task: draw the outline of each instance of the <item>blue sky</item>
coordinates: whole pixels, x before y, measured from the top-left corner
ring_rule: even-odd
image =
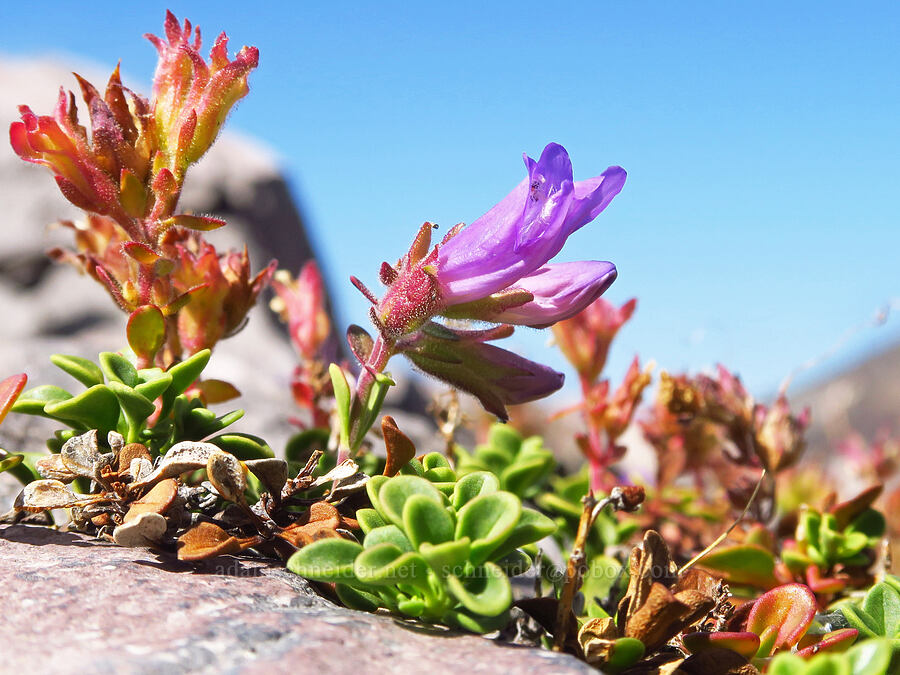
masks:
[[[200,25],[208,39],[225,29],[235,49],[249,43],[261,48],[260,68],[251,76],[251,93],[232,116],[229,125],[274,147],[300,200],[346,323],[365,321],[366,304],[346,280],[353,273],[375,286],[379,261],[397,259],[421,222],[472,222],[524,177],[521,152],[537,156],[548,141],[567,146],[578,178],[588,178],[617,163],[630,172],[625,189],[598,219],[573,236],[559,260],[588,258],[615,261],[621,274],[606,297],[618,303],[637,295],[639,310],[614,347],[609,373],[618,378],[635,351],[669,369],[701,369],[720,361],[739,372],[753,391],[764,396],[796,365],[828,349],[847,329],[871,318],[877,308],[900,297],[900,231],[897,205],[900,147],[900,4],[889,2],[750,2],[422,3],[361,3],[101,2],[41,2],[39,18],[27,3],[4,3],[0,11],[0,52],[11,54],[73,54],[111,67],[121,58],[127,84],[147,92],[156,54],[141,34],[160,31],[166,5]],[[812,377],[900,339],[900,311],[881,328],[862,331]],[[533,358],[564,365],[543,346],[547,335],[529,331],[513,340]]]

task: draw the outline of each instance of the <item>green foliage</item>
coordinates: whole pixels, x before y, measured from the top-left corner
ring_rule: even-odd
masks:
[[[900,652],[900,577],[888,575],[885,581],[878,583],[871,587],[863,599],[858,603],[847,602],[840,605],[839,610],[846,618],[850,626],[858,630],[861,638],[870,638],[881,637],[890,639],[896,651]]]
[[[77,395],[54,385],[43,385],[23,392],[11,408],[13,412],[43,416],[65,424],[70,429],[59,431],[47,442],[51,451],[58,452],[66,440],[92,429],[98,430],[101,442],[111,430],[117,432],[128,442],[142,442],[155,454],[163,453],[176,442],[187,440],[200,440],[220,431],[242,417],[244,411],[238,410],[219,416],[204,407],[199,398],[190,398],[185,393],[201,374],[210,357],[210,350],[204,350],[164,371],[159,368],[137,369],[129,359],[117,353],[105,352],[99,355],[99,364],[77,356],[53,355],[51,362],[88,388]],[[223,435],[212,441],[242,458],[250,459],[274,455],[261,439],[237,435]]]
[[[845,566],[868,566],[873,558],[866,552],[876,547],[885,530],[885,519],[881,513],[871,508],[866,508],[843,527],[836,516],[831,513],[821,513],[813,509],[807,509],[800,516],[796,532],[797,550],[786,550],[783,555],[784,561],[793,574],[803,574],[809,565],[814,565],[823,570],[827,570],[840,563]]]
[[[335,582],[338,595],[349,607],[370,611],[380,607],[398,614],[446,624],[474,632],[489,632],[507,624],[512,593],[508,575],[521,573],[531,565],[531,559],[521,548],[554,532],[554,522],[535,511],[523,507],[518,496],[500,489],[499,479],[489,472],[472,472],[458,479],[446,459],[436,452],[406,464],[402,473],[391,478],[375,475],[366,487],[372,508],[359,509],[355,515],[365,535],[362,544],[345,540],[328,539],[307,545],[289,559],[288,568],[299,575],[322,582]]]
[[[806,660],[794,654],[786,653],[778,655],[769,663],[767,675],[890,675],[897,672],[896,667],[899,663],[894,659],[892,668],[892,649],[889,641],[885,639],[872,639],[858,643],[845,652],[841,653],[822,652]]]
[[[534,436],[524,439],[515,429],[505,424],[494,424],[490,430],[487,444],[478,445],[471,454],[459,446],[455,449],[456,471],[460,475],[481,471],[489,471],[499,478],[501,489],[512,493],[523,499],[534,497],[542,489],[555,466],[554,454],[543,446],[543,439],[539,436]]]

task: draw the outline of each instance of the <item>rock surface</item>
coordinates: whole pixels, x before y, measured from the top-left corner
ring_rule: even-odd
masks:
[[[127,674],[186,673],[358,673],[362,672],[447,673],[597,673],[573,657],[542,650],[505,646],[477,636],[437,633],[385,617],[342,609],[315,594],[305,581],[274,565],[226,557],[200,564],[187,564],[147,549],[126,549],[77,535],[38,527],[0,527],[0,614],[3,618],[3,672]]]

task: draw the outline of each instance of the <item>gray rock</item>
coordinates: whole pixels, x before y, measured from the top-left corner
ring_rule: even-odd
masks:
[[[448,673],[597,673],[573,657],[536,649],[509,647],[483,638],[436,630],[382,616],[342,609],[315,594],[306,581],[270,564],[226,557],[200,564],[186,564],[146,549],[128,549],[45,528],[15,526],[0,528],[0,584],[3,588],[4,672],[128,674],[215,673],[357,673],[361,672]]]

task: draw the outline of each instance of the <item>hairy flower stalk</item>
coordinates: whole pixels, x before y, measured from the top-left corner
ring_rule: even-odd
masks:
[[[543,328],[573,316],[597,299],[617,277],[613,263],[592,261],[552,264],[548,262],[561,250],[568,236],[595,218],[622,188],[626,174],[620,167],[611,167],[598,177],[576,182],[567,152],[562,146],[550,143],[537,161],[525,156],[527,176],[508,196],[469,226],[457,225],[435,247],[431,246],[432,223],[422,225],[408,253],[393,266],[383,262],[379,278],[388,289],[380,300],[354,277],[353,282],[372,303],[371,318],[378,331],[374,339],[357,327],[351,327],[348,339],[361,368],[347,418],[352,421],[345,453],[355,452],[367,431],[373,395],[383,396],[379,380],[391,356],[403,353],[417,369],[477,397],[484,407],[504,421],[507,417],[506,406],[539,399],[561,388],[564,375],[488,343],[512,334],[512,324]],[[437,317],[500,324],[480,331],[463,330],[434,321]]]

